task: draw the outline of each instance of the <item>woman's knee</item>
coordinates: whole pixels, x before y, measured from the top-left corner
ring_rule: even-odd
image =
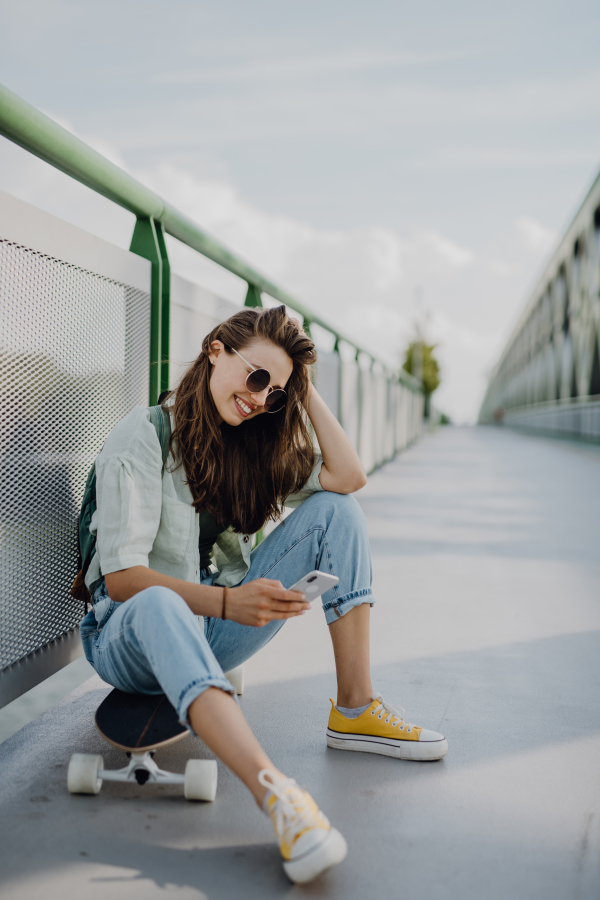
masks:
[[[329,491],[320,491],[312,495],[305,503],[312,503],[316,508],[320,508],[329,519],[336,517],[340,517],[346,527],[366,528],[366,521],[362,510],[355,497],[351,494],[342,494]]]

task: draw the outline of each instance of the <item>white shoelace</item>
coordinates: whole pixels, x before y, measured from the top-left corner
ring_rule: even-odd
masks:
[[[277,797],[278,801],[275,807],[275,825],[278,836],[291,846],[294,838],[298,831],[311,827],[318,827],[323,828],[324,824],[306,804],[306,795],[293,779],[289,778],[283,779],[277,777],[271,770],[265,769],[260,772],[258,776],[259,782],[268,789]]]
[[[375,709],[371,711],[371,715],[378,715],[379,720],[383,718],[384,712],[387,716],[385,719],[386,724],[391,721],[392,727],[401,726],[398,730],[404,730],[405,725],[408,734],[412,731],[413,725],[406,722],[403,718],[404,708],[399,710],[395,708],[390,704],[383,700],[381,694],[377,694],[372,696],[372,700],[379,701],[379,705]]]

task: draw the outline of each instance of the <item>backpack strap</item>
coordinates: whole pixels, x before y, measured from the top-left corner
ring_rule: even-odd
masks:
[[[154,406],[149,409],[150,420],[155,428],[161,446],[163,470],[168,456],[170,443],[171,429],[170,415],[168,411],[161,406]]]
[[[97,507],[96,500],[96,472],[94,463],[89,471],[78,521],[78,573],[71,589],[71,596],[84,602],[86,613],[90,597],[89,592],[85,584],[85,577],[91,561],[96,551],[96,538],[90,533],[89,526]],[[157,433],[161,447],[163,469],[163,474],[169,451],[171,432],[170,416],[168,411],[159,406],[149,408],[150,419]]]

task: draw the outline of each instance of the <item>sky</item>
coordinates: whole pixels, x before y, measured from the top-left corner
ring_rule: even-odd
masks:
[[[537,278],[600,167],[600,4],[582,0],[485,3],[462,0],[409,3],[402,0],[273,2],[269,0],[171,1],[0,0],[0,81],[142,180],[280,285],[387,363],[398,365],[417,325],[437,348],[443,378],[434,403],[459,423],[474,421],[490,373]],[[134,217],[0,138],[0,188],[127,248]],[[171,240],[172,268],[236,301],[244,297],[241,283]]]

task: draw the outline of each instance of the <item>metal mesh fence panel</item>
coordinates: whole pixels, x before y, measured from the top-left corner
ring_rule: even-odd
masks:
[[[5,240],[0,242],[0,670],[73,628],[84,614],[81,603],[70,598],[70,587],[77,569],[77,516],[87,474],[110,429],[136,404],[147,404],[148,391],[150,294]]]

